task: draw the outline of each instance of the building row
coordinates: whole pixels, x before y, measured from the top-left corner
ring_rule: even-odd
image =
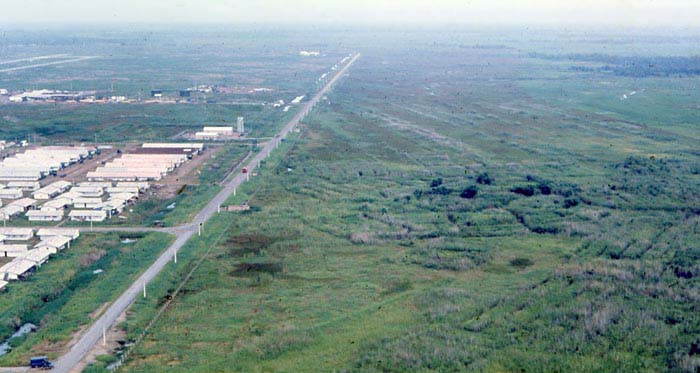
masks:
[[[58,181],[37,190],[32,193],[33,198],[21,198],[0,208],[0,219],[8,221],[24,213],[29,221],[62,221],[68,212],[69,219],[76,221],[90,221],[99,222],[121,213],[127,206],[135,203],[139,198],[139,194],[144,192],[151,186],[146,182],[121,182],[115,184],[111,182],[83,182],[74,187],[70,182]]]
[[[95,150],[85,147],[55,146],[48,146],[29,149],[22,153],[18,153],[10,157],[3,159],[0,163],[0,181],[12,181],[35,182],[49,175],[55,175],[61,170],[71,165],[82,161],[86,158],[91,157]]]
[[[79,237],[79,230],[67,228],[53,228],[39,229],[36,235],[38,242],[30,246],[30,240],[36,242],[33,228],[0,228],[0,256],[14,258],[10,262],[0,267],[0,289],[4,288],[10,281],[15,281],[24,279],[33,273],[42,265],[48,261],[52,255],[70,247],[71,242]]]
[[[158,181],[195,155],[201,153],[204,149],[203,144],[177,143],[146,143],[140,148],[131,153],[122,155],[106,164],[87,174],[88,181]]]

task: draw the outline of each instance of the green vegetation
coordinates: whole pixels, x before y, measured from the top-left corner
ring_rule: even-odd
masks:
[[[77,105],[63,104],[54,105],[48,104],[10,104],[2,105],[3,116],[0,116],[0,137],[8,140],[27,139],[49,145],[86,142],[92,143],[96,140],[100,143],[117,143],[140,141],[162,142],[186,131],[199,131],[205,125],[235,125],[236,116],[243,116],[247,119],[250,136],[259,137],[271,136],[271,127],[284,118],[286,113],[257,105],[215,104],[206,104],[81,104]]]
[[[0,298],[0,336],[4,341],[20,326],[26,323],[32,323],[38,326],[37,331],[17,340],[11,340],[12,351],[0,358],[0,363],[4,366],[26,365],[30,356],[46,354],[53,358],[66,349],[65,345],[73,335],[97,316],[102,306],[116,298],[172,240],[168,235],[158,233],[121,235],[116,233],[102,234],[85,233],[72,246],[56,255],[25,281],[10,283]],[[125,238],[136,239],[135,243],[120,243]],[[94,274],[99,269],[104,272]]]
[[[346,370],[371,371],[422,370],[624,370],[694,370],[698,365],[697,269],[694,246],[700,232],[697,200],[700,184],[693,138],[676,135],[660,127],[633,125],[634,119],[575,109],[542,95],[530,97],[526,88],[458,75],[442,78],[434,74],[457,63],[427,49],[407,62],[402,54],[366,55],[323,107],[307,123],[300,136],[287,144],[236,197],[236,201],[249,200],[253,208],[247,214],[215,216],[209,241],[193,243],[192,256],[211,250],[184,289],[129,357],[129,370],[156,370],[164,364],[177,371],[196,369],[253,371]],[[125,327],[131,338],[139,334],[161,302],[140,300]],[[510,56],[507,49],[469,49],[458,55],[461,63],[485,63]],[[183,262],[181,272],[164,275],[158,280],[163,297],[169,296],[191,266]],[[415,94],[415,82],[432,79],[424,94]],[[397,79],[396,65],[411,79]],[[486,77],[505,72],[494,67]]]

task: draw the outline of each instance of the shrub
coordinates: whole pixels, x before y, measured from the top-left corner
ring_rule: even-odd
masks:
[[[552,190],[550,186],[544,183],[540,183],[538,186],[538,188],[541,194],[544,195],[550,195],[552,192]]]
[[[466,199],[470,199],[474,198],[477,194],[479,189],[475,186],[469,186],[463,190],[460,195],[460,197]]]
[[[442,178],[436,178],[438,179],[433,179],[430,184],[431,189],[432,188],[435,188],[440,186],[444,183],[443,182]]]
[[[568,198],[564,200],[564,206],[562,206],[566,209],[577,206],[579,203],[580,202],[576,199],[572,198]]]
[[[517,186],[510,189],[511,193],[519,194],[528,197],[532,196],[535,194],[535,190],[533,186],[526,185],[528,186]]]
[[[274,275],[275,274],[282,271],[282,265],[278,262],[252,262],[248,263],[241,263],[237,265],[236,269],[232,271],[232,275],[237,277],[246,276],[251,276],[256,274],[265,273]]]
[[[515,258],[510,261],[510,265],[517,268],[522,269],[533,265],[534,263],[533,261],[527,258],[517,257],[519,258]]]
[[[452,193],[452,189],[448,188],[444,186],[441,186],[434,188],[431,190],[431,194],[446,195],[448,195]]]
[[[490,177],[488,173],[485,172],[480,174],[477,177],[477,183],[479,184],[486,185],[490,185],[493,183],[493,179]]]

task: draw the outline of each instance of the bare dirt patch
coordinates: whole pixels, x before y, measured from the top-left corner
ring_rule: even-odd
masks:
[[[205,162],[214,162],[221,151],[223,147],[210,146],[204,153],[194,157],[182,165],[172,173],[168,175],[158,182],[153,185],[158,199],[168,199],[173,198],[187,185],[199,185],[199,175],[198,171]]]

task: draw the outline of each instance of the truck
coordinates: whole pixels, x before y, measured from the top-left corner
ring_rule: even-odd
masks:
[[[31,357],[30,360],[30,368],[48,369],[52,369],[53,365],[51,361],[49,360],[47,356],[41,356],[37,357]]]

